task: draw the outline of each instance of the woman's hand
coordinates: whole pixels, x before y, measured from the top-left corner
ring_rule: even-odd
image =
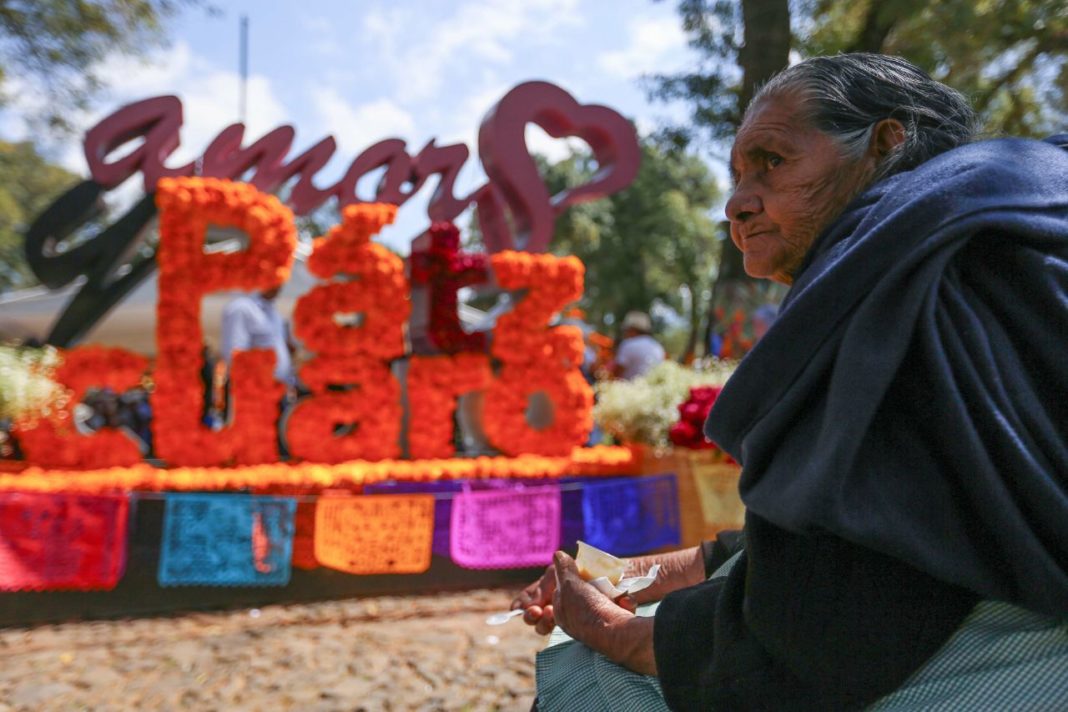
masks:
[[[550,634],[555,625],[554,608],[552,604],[554,594],[556,590],[556,572],[554,566],[548,566],[540,579],[527,587],[511,602],[510,610],[521,609],[525,611],[523,618],[524,622],[535,627],[536,632],[542,635]]]
[[[627,559],[626,577],[644,576],[654,564],[659,564],[661,568],[656,580],[651,586],[621,600],[621,603],[629,601],[631,606],[658,601],[671,592],[699,583],[705,579],[704,560],[700,547],[692,547],[676,551]]]
[[[553,609],[557,623],[573,638],[586,642],[600,635],[606,627],[632,615],[632,612],[623,609],[597,589],[582,578],[573,559],[564,552],[558,551],[554,556],[554,568],[557,584],[553,599]]]
[[[643,576],[653,564],[660,564],[662,568],[656,582],[650,587],[631,596],[625,596],[617,601],[618,606],[632,613],[636,605],[659,600],[669,592],[704,581],[704,568],[702,555],[699,546],[674,552],[627,559],[626,576]],[[523,620],[540,634],[549,635],[556,623],[553,596],[557,588],[556,566],[549,566],[539,580],[526,587],[511,603],[510,610],[521,609],[525,611]]]
[[[656,669],[653,651],[653,619],[639,617],[610,599],[582,578],[573,559],[561,550],[553,556],[556,584],[552,605],[552,612],[556,621],[570,636],[619,664],[640,673],[655,675]]]

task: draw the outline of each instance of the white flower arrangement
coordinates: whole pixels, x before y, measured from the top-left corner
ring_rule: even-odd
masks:
[[[669,361],[659,364],[642,377],[631,380],[616,380],[599,382],[594,388],[597,398],[593,413],[594,419],[603,430],[622,442],[644,444],[660,450],[671,447],[668,437],[669,428],[679,420],[678,406],[688,399],[691,388],[697,386],[722,386],[733,372],[737,362],[712,359],[691,368]]]
[[[16,346],[0,346],[0,420],[16,421],[20,419],[47,416],[53,408],[61,406],[66,394],[64,389],[52,379],[52,373],[61,360],[58,351],[52,347],[35,348]]]

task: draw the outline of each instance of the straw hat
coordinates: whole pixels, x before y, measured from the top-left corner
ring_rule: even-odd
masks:
[[[622,325],[623,330],[632,329],[647,334],[651,333],[652,329],[652,323],[650,318],[646,313],[638,311],[631,311],[626,314],[623,320]]]

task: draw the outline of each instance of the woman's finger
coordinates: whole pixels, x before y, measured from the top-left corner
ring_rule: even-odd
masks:
[[[512,608],[526,608],[532,605],[540,603],[539,599],[541,595],[540,592],[540,586],[535,585],[521,591],[512,603]]]
[[[547,635],[551,633],[555,626],[555,619],[553,606],[549,605],[542,609],[541,617],[535,626],[535,630],[538,634]]]
[[[555,569],[550,565],[539,580],[529,585],[518,593],[511,603],[511,609],[522,608],[526,609],[533,605],[538,606],[544,606],[551,601],[552,592],[555,588]]]
[[[558,551],[554,555],[554,566],[558,577],[565,573],[578,575],[577,567],[573,559],[565,552]]]

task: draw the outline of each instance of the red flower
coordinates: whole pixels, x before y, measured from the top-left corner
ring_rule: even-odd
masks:
[[[678,406],[680,414],[680,421],[669,430],[669,438],[675,446],[693,449],[719,449],[716,445],[706,440],[703,435],[703,425],[708,416],[715,401],[722,389],[717,386],[702,386],[691,388],[689,399]]]
[[[697,441],[700,437],[700,433],[699,429],[689,422],[681,421],[671,427],[668,434],[671,441],[674,445],[681,447],[693,447],[693,443]]]
[[[704,404],[692,401],[688,401],[678,406],[680,413],[682,422],[684,422],[695,425],[701,424],[707,415],[707,409]]]
[[[309,461],[337,463],[352,460],[382,460],[399,457],[402,412],[400,385],[390,369],[390,361],[405,354],[403,325],[409,314],[408,286],[402,260],[383,246],[372,242],[370,238],[395,217],[396,206],[381,204],[360,204],[345,207],[342,223],[330,230],[325,238],[317,238],[308,261],[309,270],[324,279],[342,275],[350,279],[316,286],[299,299],[294,310],[294,333],[317,355],[301,368],[300,378],[313,393],[294,407],[286,424],[286,437],[292,456]],[[341,326],[333,318],[340,313],[359,313],[362,318],[359,326]],[[335,435],[335,426],[356,426],[344,435]],[[332,390],[334,386],[348,388],[343,391]]]
[[[723,388],[719,386],[700,386],[691,388],[689,400],[705,404],[710,408]]]
[[[431,246],[423,251],[414,251],[411,256],[411,279],[414,284],[428,285],[430,305],[428,335],[437,348],[446,353],[481,352],[485,350],[485,336],[481,333],[467,333],[461,328],[457,315],[458,302],[457,293],[460,288],[485,283],[488,276],[486,255],[460,253],[459,231],[454,224],[447,222],[435,222],[429,230]]]

